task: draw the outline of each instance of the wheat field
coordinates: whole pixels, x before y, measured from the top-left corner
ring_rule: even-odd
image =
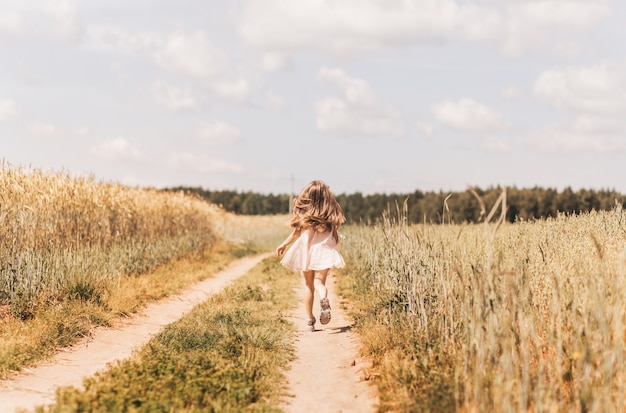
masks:
[[[355,314],[367,353],[377,366],[382,394],[381,411],[544,412],[580,411],[593,412],[624,411],[626,406],[626,214],[619,205],[614,210],[507,224],[487,223],[479,224],[408,225],[402,213],[390,214],[376,227],[355,226],[346,228],[342,250],[349,260],[342,289],[360,303]]]
[[[96,299],[103,284],[123,275],[140,274],[160,264],[204,248],[217,238],[215,223],[224,213],[216,207],[198,199],[178,193],[168,193],[150,189],[132,188],[113,183],[99,182],[91,177],[73,177],[67,174],[17,168],[3,163],[0,167],[0,305],[10,309],[17,317],[27,318],[33,316],[39,303],[53,299],[57,296]]]

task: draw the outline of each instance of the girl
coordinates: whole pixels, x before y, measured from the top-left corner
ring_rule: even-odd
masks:
[[[321,324],[327,324],[331,318],[331,309],[327,296],[326,279],[331,268],[342,268],[345,264],[343,258],[337,249],[338,238],[338,228],[345,220],[341,208],[328,186],[324,182],[317,180],[309,183],[294,200],[293,213],[289,223],[294,230],[276,250],[278,256],[282,255],[289,244],[294,243],[281,261],[284,266],[294,271],[301,271],[306,284],[304,299],[305,310],[307,315],[306,324],[307,331],[315,331],[315,324],[316,320],[312,313],[315,290],[321,299],[320,303],[321,309],[320,320]]]

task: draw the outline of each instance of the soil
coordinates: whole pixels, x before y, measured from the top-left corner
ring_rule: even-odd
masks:
[[[299,330],[295,345],[297,359],[292,363],[291,368],[286,374],[289,382],[289,396],[281,408],[288,412],[326,412],[330,413],[343,412],[375,412],[378,399],[374,384],[369,382],[371,364],[359,356],[359,338],[352,329],[352,324],[342,310],[339,299],[335,294],[334,279],[331,274],[327,282],[328,296],[332,309],[332,320],[326,325],[319,324],[319,301],[316,296],[314,304],[314,313],[318,319],[315,332],[305,331],[304,311],[302,305],[292,313],[292,318]]]
[[[132,352],[146,343],[164,326],[177,320],[209,296],[217,292],[250,269],[269,254],[239,259],[211,278],[196,284],[181,294],[162,300],[147,307],[141,314],[125,320],[114,327],[96,329],[91,336],[59,352],[53,359],[23,371],[6,380],[0,380],[0,405],[4,412],[14,412],[19,408],[31,411],[36,407],[54,402],[56,388],[63,386],[81,387],[84,378],[106,368],[109,363],[131,356]],[[295,342],[297,358],[286,373],[289,381],[289,396],[282,407],[287,411],[296,412],[316,411],[321,412],[374,412],[377,401],[375,390],[367,381],[367,364],[358,355],[358,340],[351,328],[351,324],[342,313],[339,302],[333,293],[334,288],[329,284],[329,297],[333,306],[332,319],[326,326],[317,325],[318,330],[314,332],[304,332],[304,321],[294,313],[293,321],[302,327]]]

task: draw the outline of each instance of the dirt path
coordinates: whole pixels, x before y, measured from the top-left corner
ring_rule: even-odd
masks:
[[[269,254],[264,254],[235,261],[225,269],[214,276],[194,285],[182,293],[149,305],[141,314],[125,321],[114,328],[98,328],[91,337],[63,350],[51,360],[41,364],[35,368],[26,370],[10,380],[0,381],[0,405],[4,412],[14,412],[17,408],[32,409],[36,406],[54,402],[55,390],[57,386],[81,386],[83,379],[106,367],[108,363],[129,357],[133,350],[148,342],[150,338],[159,332],[162,327],[177,320],[194,307],[245,273]]]
[[[54,402],[55,390],[58,386],[81,386],[83,379],[105,368],[108,363],[131,356],[133,350],[145,344],[166,325],[179,319],[195,306],[245,273],[269,254],[239,259],[213,277],[197,284],[179,295],[162,300],[147,307],[143,313],[113,328],[98,328],[92,336],[60,352],[51,360],[31,369],[27,369],[8,380],[0,380],[0,404],[3,412],[13,412],[20,408],[32,411],[36,406]],[[371,386],[361,379],[363,364],[358,357],[356,336],[350,330],[350,323],[345,320],[337,304],[333,309],[333,318],[330,323],[314,333],[299,333],[296,345],[298,358],[288,374],[294,398],[290,398],[286,410],[296,412],[316,411],[321,412],[371,412],[376,399]],[[339,301],[332,294],[330,303]]]
[[[341,309],[340,302],[335,293],[334,279],[330,277],[329,298],[332,308],[332,318],[329,324],[321,325],[318,320],[315,333],[305,331],[302,305],[294,311],[292,317],[299,329],[296,345],[297,359],[287,373],[290,386],[290,396],[283,407],[287,412],[320,412],[324,413],[351,412],[367,413],[376,411],[378,399],[374,385],[367,381],[369,364],[358,356],[358,337],[351,329],[352,324]],[[314,313],[319,320],[319,301],[316,296],[314,304]]]

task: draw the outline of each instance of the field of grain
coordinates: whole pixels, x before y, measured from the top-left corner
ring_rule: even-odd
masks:
[[[349,262],[341,289],[356,302],[355,315],[368,354],[374,359],[383,396],[381,410],[422,411],[510,412],[525,411],[625,411],[626,381],[626,212],[618,205],[615,210],[511,224],[457,225],[407,225],[402,211],[389,215],[376,227],[357,226],[346,228],[342,249]]]
[[[213,224],[221,213],[217,208],[201,200],[175,193],[163,193],[155,190],[124,187],[114,183],[96,182],[93,178],[73,177],[65,174],[13,168],[3,164],[0,168],[0,303],[17,317],[26,318],[32,317],[41,303],[61,297],[73,296],[97,299],[106,283],[123,275],[143,273],[165,262],[205,248],[217,239]]]

